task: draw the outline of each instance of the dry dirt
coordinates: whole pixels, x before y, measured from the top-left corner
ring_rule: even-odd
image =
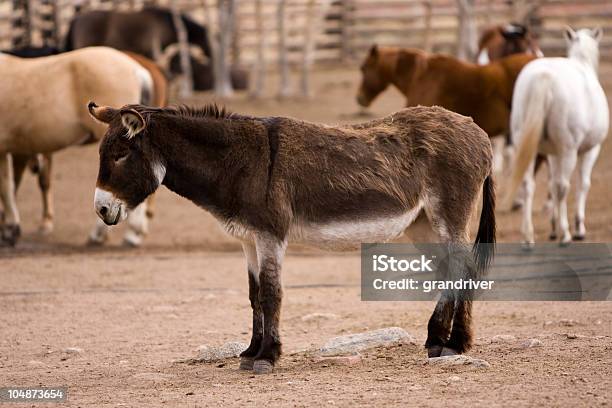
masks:
[[[489,361],[490,368],[443,368],[425,365],[424,339],[432,302],[360,302],[359,258],[357,253],[342,254],[292,249],[284,262],[285,295],[281,322],[285,354],[272,375],[258,377],[239,371],[237,358],[220,363],[183,364],[174,361],[195,356],[198,345],[220,345],[228,341],[248,342],[251,323],[245,264],[237,244],[225,236],[206,212],[162,188],[150,234],[143,249],[131,250],[121,247],[122,227],[117,227],[107,248],[88,248],[83,245],[95,218],[91,206],[97,163],[96,147],[71,148],[56,155],[54,179],[56,208],[56,230],[44,238],[37,233],[41,203],[33,176],[28,176],[17,198],[22,215],[24,236],[16,249],[0,249],[0,386],[68,386],[68,406],[80,407],[133,406],[332,406],[612,406],[612,302],[491,302],[475,304],[474,316],[477,341],[470,355]],[[278,101],[272,98],[254,102],[240,96],[226,104],[235,111],[257,114],[289,115],[309,120],[332,123],[360,120],[353,97],[358,79],[354,71],[334,69],[315,73],[315,99]],[[301,350],[319,346],[333,336],[392,326],[404,327],[419,343],[365,351],[361,362],[350,366],[322,363]],[[595,168],[587,215],[588,240],[612,242],[611,203],[612,149],[608,141]],[[519,214],[498,213],[499,241],[507,242],[519,240]],[[370,109],[373,115],[383,115],[403,106],[399,93],[390,90]],[[547,216],[535,216],[537,239],[543,242],[548,234]],[[305,321],[301,317],[313,313],[334,313],[335,318]],[[541,207],[545,193],[544,178],[539,176],[536,209]],[[542,342],[541,347],[523,348],[521,343],[534,337]],[[497,343],[491,340],[498,335],[511,335],[515,338]],[[204,93],[191,102],[203,103],[211,99]],[[607,89],[612,91],[612,75],[605,74]],[[65,353],[70,346],[82,349],[81,353]]]

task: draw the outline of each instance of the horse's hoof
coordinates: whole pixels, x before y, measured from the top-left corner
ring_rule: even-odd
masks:
[[[92,234],[88,238],[86,244],[87,246],[94,247],[103,246],[107,240],[107,238],[105,237],[96,236]]]
[[[2,242],[13,248],[16,244],[21,234],[21,230],[19,225],[15,224],[7,224],[2,226],[0,230],[1,238]]]
[[[585,234],[576,234],[573,236],[573,240],[576,241],[581,241],[585,240]]]
[[[563,240],[559,242],[559,246],[562,247],[567,247],[571,244],[571,240]]]
[[[443,346],[441,346],[435,345],[437,346],[432,346],[427,349],[428,355],[429,358],[438,357],[440,357],[443,350],[444,349]]]
[[[40,235],[48,235],[53,232],[54,226],[52,221],[43,221],[38,230]]]
[[[556,233],[551,233],[549,236],[549,240],[552,241],[556,241],[557,239],[558,238]]]
[[[143,236],[132,231],[128,231],[125,235],[123,241],[123,245],[127,247],[133,248],[137,248],[141,246],[143,241]]]
[[[239,369],[241,370],[245,370],[250,371],[254,369],[254,358],[250,357],[241,357],[240,360],[240,364]]]
[[[253,366],[253,370],[254,374],[268,374],[273,372],[274,368],[274,366],[270,361],[266,360],[255,360]]]
[[[442,357],[449,356],[458,355],[461,354],[457,351],[451,348],[444,347],[440,355]]]
[[[534,242],[524,241],[521,245],[521,249],[526,252],[530,252],[534,250],[535,244]]]
[[[514,201],[512,204],[510,211],[513,212],[520,210],[523,206],[523,203],[519,201]]]

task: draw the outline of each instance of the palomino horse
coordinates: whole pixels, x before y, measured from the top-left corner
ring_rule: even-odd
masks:
[[[253,331],[250,345],[241,355],[241,368],[264,374],[271,371],[281,352],[279,325],[281,298],[281,265],[288,242],[300,242],[326,248],[352,248],[363,242],[385,241],[400,235],[423,207],[442,241],[467,248],[469,234],[468,227],[480,190],[483,186],[483,207],[476,242],[495,242],[495,197],[491,175],[491,146],[486,134],[469,119],[438,107],[409,108],[384,118],[357,125],[334,127],[279,117],[258,118],[227,113],[211,105],[201,109],[178,108],[154,109],[142,106],[100,107],[91,102],[90,111],[95,118],[110,125],[100,147],[100,165],[94,202],[96,213],[108,224],[116,224],[162,184],[212,213],[229,234],[241,240],[248,265],[250,302],[253,310]],[[471,345],[471,297],[449,295],[441,298],[430,320],[426,345],[430,357],[465,352]],[[491,245],[478,245],[474,262],[455,262],[453,268],[463,276],[475,277],[483,273],[493,253]]]
[[[103,47],[95,47],[54,56],[26,60],[0,53],[0,71],[5,79],[0,84],[0,111],[3,115],[0,121],[0,194],[5,212],[5,223],[2,227],[2,241],[14,246],[20,233],[20,221],[15,199],[15,188],[11,153],[33,157],[37,153],[48,154],[72,145],[79,144],[88,139],[100,139],[104,133],[105,126],[92,120],[83,105],[93,95],[97,95],[110,103],[130,103],[149,100],[152,90],[152,80],[149,72],[128,56],[118,51]]]
[[[592,170],[599,153],[601,144],[607,135],[609,124],[609,112],[606,97],[598,79],[597,73],[599,58],[598,43],[602,36],[602,31],[583,29],[576,32],[567,27],[565,34],[568,45],[568,58],[541,58],[528,64],[517,79],[512,109],[511,125],[513,138],[518,150],[510,193],[514,193],[522,181],[526,196],[523,211],[522,231],[525,243],[531,247],[535,241],[532,220],[532,208],[535,183],[533,175],[534,159],[538,152],[547,156],[549,167],[549,190],[553,195],[552,240],[560,233],[560,243],[565,246],[571,241],[567,213],[567,199],[572,172],[578,163],[576,195],[575,239],[582,240],[585,236],[585,208]]]
[[[481,65],[485,65],[510,55],[524,53],[543,58],[543,54],[531,32],[526,26],[516,23],[492,26],[487,28],[482,32],[478,45],[477,62]]]
[[[42,199],[43,209],[42,221],[39,229],[41,233],[46,234],[52,232],[54,225],[54,216],[51,179],[52,167],[52,153],[38,154],[34,157],[24,155],[12,154],[15,180],[15,190],[18,190],[26,168],[29,167],[37,176]],[[163,107],[168,104],[168,84],[164,74],[154,62],[143,56],[128,52],[124,52],[149,71],[153,82],[153,93],[151,99],[154,106]],[[148,220],[152,218],[154,207],[154,194],[147,199],[146,205],[135,214],[130,217],[130,227],[124,236],[124,243],[131,246],[139,246],[148,230]],[[9,54],[24,58],[36,58],[59,54],[60,50],[50,47],[28,47],[7,52]],[[89,235],[88,243],[95,245],[100,245],[107,241],[109,228],[96,216],[96,225]],[[98,139],[91,138],[83,142],[83,144],[98,143]]]
[[[440,54],[428,54],[421,50],[390,47],[379,47],[374,44],[361,67],[362,80],[357,97],[358,104],[366,107],[392,83],[406,98],[406,106],[432,106],[437,105],[466,116],[470,116],[491,138],[506,134],[508,130],[514,82],[524,65],[536,57],[525,54],[511,55],[484,66],[462,61],[454,57]],[[500,171],[503,164],[502,150],[496,150],[494,160],[495,173]]]

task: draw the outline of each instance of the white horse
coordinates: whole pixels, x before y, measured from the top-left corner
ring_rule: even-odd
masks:
[[[602,36],[602,29],[583,29],[575,32],[569,27],[564,31],[568,45],[568,58],[543,58],[532,61],[522,70],[515,84],[511,117],[511,129],[514,145],[518,147],[509,198],[513,196],[522,180],[525,196],[522,227],[524,242],[530,247],[535,243],[532,219],[532,209],[535,184],[533,170],[536,152],[547,155],[549,170],[549,188],[553,197],[552,228],[551,239],[556,239],[559,231],[561,245],[567,245],[571,240],[567,216],[567,200],[572,172],[578,164],[576,195],[576,223],[574,239],[581,240],[585,238],[585,208],[592,170],[599,153],[601,144],[607,136],[609,124],[609,113],[607,101],[597,75],[599,56],[598,44]]]

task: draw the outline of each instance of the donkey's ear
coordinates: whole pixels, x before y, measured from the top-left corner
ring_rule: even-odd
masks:
[[[98,106],[95,102],[91,101],[88,104],[88,110],[91,116],[95,119],[103,123],[108,124],[113,118],[116,115],[117,111],[116,109],[109,107],[102,107]]]
[[[592,36],[597,42],[600,42],[603,37],[603,30],[600,26],[596,27],[591,30]]]
[[[568,43],[572,43],[577,37],[576,33],[571,27],[567,26],[565,26],[564,29],[564,36],[566,40]]]
[[[120,112],[122,124],[127,129],[127,135],[128,139],[130,139],[139,133],[145,128],[146,124],[144,118],[136,110],[132,109],[122,109]]]

